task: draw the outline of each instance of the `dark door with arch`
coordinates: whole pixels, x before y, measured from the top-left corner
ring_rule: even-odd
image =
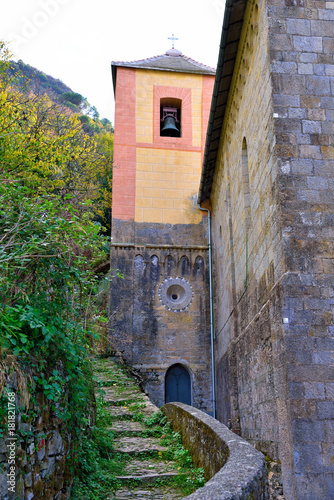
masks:
[[[168,369],[166,374],[165,383],[165,403],[174,402],[181,402],[186,404],[191,405],[191,382],[189,372],[180,364],[175,364]]]

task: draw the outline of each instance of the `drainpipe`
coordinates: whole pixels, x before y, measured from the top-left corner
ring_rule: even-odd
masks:
[[[211,359],[212,381],[212,389],[213,411],[213,417],[215,418],[216,413],[215,382],[215,376],[214,353],[214,324],[213,301],[213,295],[212,272],[212,256],[211,233],[211,214],[209,209],[203,208],[198,204],[198,208],[203,211],[207,211],[208,215],[208,236],[209,258],[209,284],[210,306],[210,327],[211,349]]]

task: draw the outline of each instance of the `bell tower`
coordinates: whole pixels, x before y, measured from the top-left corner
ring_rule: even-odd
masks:
[[[115,131],[113,185],[111,268],[120,270],[125,278],[112,278],[111,287],[110,320],[109,339],[113,349],[140,373],[146,391],[158,406],[176,398],[208,412],[212,412],[210,335],[209,322],[207,217],[198,209],[197,198],[215,71],[183,55],[179,50],[172,48],[162,55],[132,62],[112,62],[112,74],[115,97]]]

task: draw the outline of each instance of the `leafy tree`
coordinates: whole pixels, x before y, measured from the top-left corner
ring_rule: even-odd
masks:
[[[107,118],[103,118],[101,121],[101,123],[103,126],[105,130],[105,131],[114,133],[114,130],[112,126],[112,123]]]
[[[92,117],[94,121],[99,121],[99,113],[96,107],[95,106],[91,106],[89,112],[89,113]]]
[[[17,182],[22,181],[42,194],[44,189],[49,193],[61,195],[64,200],[64,195],[71,194],[72,201],[81,213],[88,208],[99,214],[109,211],[111,205],[112,153],[113,136],[104,132],[102,139],[86,134],[79,118],[92,119],[84,115],[80,116],[73,114],[66,108],[56,104],[46,96],[27,95],[9,86],[5,80],[0,97],[0,153],[2,160],[0,164],[0,176],[6,173],[14,176]]]
[[[55,404],[54,412],[67,423],[72,432],[80,433],[91,406],[91,391],[87,383],[90,371],[86,348],[93,334],[90,323],[92,299],[97,290],[98,280],[93,271],[94,267],[106,258],[106,240],[101,234],[101,226],[94,221],[94,210],[104,203],[104,183],[110,174],[111,158],[109,151],[85,134],[76,115],[54,103],[46,96],[21,94],[9,81],[7,72],[9,55],[4,44],[0,44],[0,346],[2,357],[13,354],[23,366],[30,365],[34,371],[32,391],[42,391],[45,397]],[[97,309],[94,313],[96,322],[101,315]]]
[[[96,122],[88,115],[82,115],[78,117],[78,118],[82,125],[84,132],[91,137],[96,135],[99,134],[100,130],[101,130],[101,126]]]
[[[72,93],[71,89],[62,82],[62,81],[44,73],[20,60],[16,62],[11,60],[7,68],[7,74],[9,78],[11,78],[13,84],[21,91],[27,93],[32,90],[36,93],[45,93],[53,99],[60,98],[64,93],[68,92]]]
[[[61,99],[62,101],[66,101],[71,103],[78,107],[79,107],[84,104],[84,99],[82,95],[78,93],[70,92],[66,92],[62,94]]]

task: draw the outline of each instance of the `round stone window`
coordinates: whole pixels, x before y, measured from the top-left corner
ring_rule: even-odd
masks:
[[[182,278],[175,278],[169,277],[160,284],[159,291],[159,298],[162,304],[170,310],[181,311],[185,310],[191,303],[193,298],[193,292],[192,287],[188,281]]]

